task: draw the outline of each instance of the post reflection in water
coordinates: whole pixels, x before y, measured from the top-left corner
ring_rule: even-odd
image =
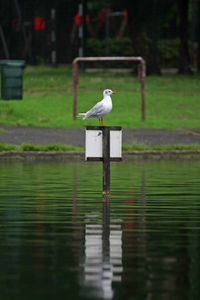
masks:
[[[160,299],[164,300],[175,299],[200,299],[200,245],[199,241],[200,227],[200,195],[199,174],[200,162],[156,162],[113,165],[112,192],[110,197],[101,199],[101,178],[97,165],[73,164],[21,164],[2,164],[0,175],[0,289],[1,299],[46,299],[51,300],[68,298],[73,300],[102,299],[135,299],[148,300]]]
[[[110,196],[104,196],[103,201],[102,217],[99,213],[87,214],[85,221],[85,245],[83,261],[83,269],[82,284],[84,288],[87,288],[87,295],[91,297],[106,299],[112,299],[113,295],[112,282],[121,282],[122,264],[122,220],[118,219],[110,219]]]

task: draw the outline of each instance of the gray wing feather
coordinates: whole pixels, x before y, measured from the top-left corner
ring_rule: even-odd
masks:
[[[99,102],[86,113],[86,116],[87,118],[92,117],[97,117],[102,114],[102,113],[104,110],[103,104],[101,100],[100,102]]]

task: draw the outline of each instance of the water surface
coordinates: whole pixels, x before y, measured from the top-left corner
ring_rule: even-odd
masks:
[[[0,163],[0,299],[121,299],[154,299],[200,299],[200,183],[199,176],[200,162],[176,162],[111,163],[111,199],[103,199],[101,194],[102,188],[102,174],[101,163]]]

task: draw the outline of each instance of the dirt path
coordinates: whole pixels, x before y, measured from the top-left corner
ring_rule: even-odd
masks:
[[[84,129],[71,129],[55,128],[33,127],[16,127],[0,125],[0,143],[12,144],[19,145],[23,143],[30,143],[42,145],[51,144],[66,144],[78,146],[84,146]],[[152,145],[181,144],[200,144],[200,130],[183,130],[166,130],[144,129],[123,129],[123,144],[131,144],[134,142]]]

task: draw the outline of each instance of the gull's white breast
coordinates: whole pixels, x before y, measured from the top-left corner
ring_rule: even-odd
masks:
[[[105,102],[103,104],[104,108],[104,112],[102,113],[102,117],[108,114],[112,109],[112,101],[110,97],[106,97],[103,101]]]

